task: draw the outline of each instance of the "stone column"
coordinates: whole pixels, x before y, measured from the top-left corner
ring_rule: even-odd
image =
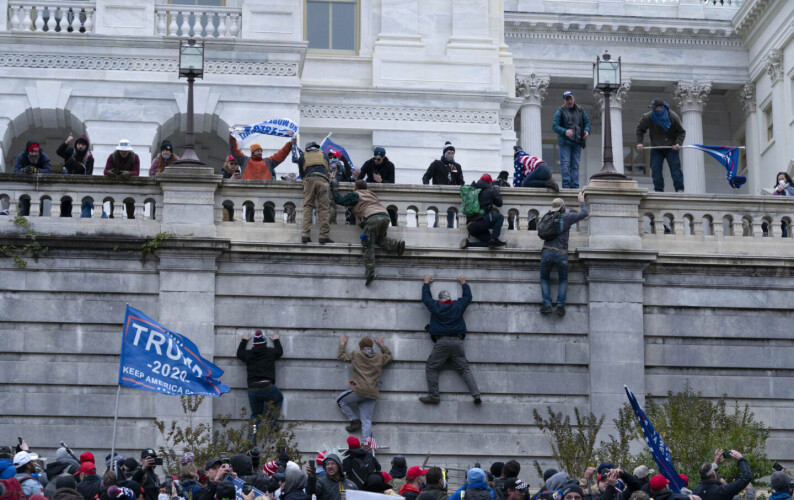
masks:
[[[585,189],[585,198],[589,209],[587,246],[576,251],[578,259],[587,268],[588,328],[590,384],[590,410],[596,415],[606,415],[606,420],[601,432],[603,437],[614,430],[612,420],[626,400],[623,385],[628,385],[641,400],[645,393],[645,363],[643,309],[643,272],[646,266],[655,260],[658,252],[654,250],[644,250],[638,230],[639,206],[647,190],[638,189],[636,181],[608,181],[593,179]]]
[[[613,162],[615,170],[624,174],[623,139],[622,110],[631,86],[631,80],[627,80],[610,96],[610,115],[613,153]],[[598,90],[594,91],[595,102],[599,112],[596,116],[603,116],[604,108],[604,102],[603,93]],[[591,117],[591,136],[595,132]],[[605,134],[601,133],[601,142],[603,148]],[[599,169],[602,162],[599,162]]]
[[[703,111],[711,89],[711,82],[680,81],[675,88],[674,95],[681,111],[682,124],[686,132],[685,144],[703,144],[703,128],[702,119]],[[705,160],[703,152],[690,148],[683,148],[681,154],[685,188],[686,192],[699,194],[705,192]]]
[[[520,109],[521,117],[521,131],[520,142],[524,150],[533,155],[542,156],[542,135],[541,112],[542,102],[545,97],[550,79],[546,77],[539,77],[531,73],[528,77],[516,77],[516,96],[525,99]]]
[[[782,51],[777,49],[771,49],[763,61],[763,67],[769,77],[772,90],[773,137],[776,143],[770,148],[763,164],[759,164],[759,169],[770,164],[771,168],[763,169],[759,174],[763,182],[772,185],[769,179],[774,177],[777,171],[788,169],[789,162],[787,134],[789,117],[784,94],[784,85],[779,84],[783,79],[784,74],[783,57]],[[766,130],[765,122],[762,126],[762,130]],[[762,137],[766,138],[765,131]]]
[[[762,180],[760,174],[760,151],[758,147],[758,129],[756,121],[757,117],[756,88],[754,82],[747,82],[739,92],[739,100],[745,114],[745,139],[747,166],[748,186],[747,194],[760,194],[760,190],[762,186]]]

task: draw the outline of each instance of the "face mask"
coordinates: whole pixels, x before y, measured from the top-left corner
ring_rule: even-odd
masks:
[[[167,151],[162,153],[161,152],[161,156],[166,160],[170,158],[172,154],[172,153]]]
[[[158,500],[169,500],[169,496],[168,495],[164,493],[160,493],[158,496]]]
[[[446,153],[444,156],[446,160],[450,162],[454,160],[454,153]]]

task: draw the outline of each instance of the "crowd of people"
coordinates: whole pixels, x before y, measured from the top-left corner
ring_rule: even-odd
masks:
[[[415,500],[734,500],[744,490],[744,500],[754,500],[753,473],[747,460],[736,450],[716,450],[714,459],[699,466],[697,484],[690,485],[690,479],[682,474],[677,482],[679,494],[671,490],[669,479],[642,464],[631,471],[608,462],[572,473],[551,468],[543,472],[542,482],[532,489],[517,460],[496,461],[487,470],[478,464],[465,471],[464,483],[454,491],[450,488],[447,468],[420,465],[410,465],[404,456],[394,455],[387,472],[376,457],[377,446],[371,438],[363,442],[351,435],[344,446],[321,452],[302,469],[281,446],[275,460],[262,462],[259,449],[239,450],[228,458],[224,455],[196,465],[193,453],[186,452],[180,457],[178,472],[161,477],[156,468],[163,463],[152,448],[142,449],[139,459],[106,455],[104,472],[100,477],[93,453],[85,452],[78,457],[66,446],[58,448],[54,462],[45,462],[22,441],[16,448],[0,446],[0,500],[233,500],[237,498],[250,500],[342,500],[347,492],[358,490]],[[771,474],[771,500],[791,500],[792,486],[788,472],[784,469]],[[730,482],[720,476],[719,469],[726,459],[736,460],[740,474]]]

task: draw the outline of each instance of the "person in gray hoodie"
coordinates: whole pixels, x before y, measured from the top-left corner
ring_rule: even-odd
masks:
[[[326,477],[319,479],[309,465],[306,470],[308,477],[307,484],[305,492],[308,496],[315,495],[318,500],[342,500],[342,491],[349,490],[356,490],[357,488],[353,482],[345,478],[341,459],[337,454],[329,453],[325,458],[323,462],[323,468],[326,473]]]

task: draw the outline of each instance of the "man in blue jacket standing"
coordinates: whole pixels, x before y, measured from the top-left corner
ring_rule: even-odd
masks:
[[[433,349],[426,363],[426,375],[429,395],[418,398],[421,402],[429,404],[436,404],[440,403],[438,379],[440,370],[449,358],[454,367],[463,378],[476,404],[481,404],[480,393],[476,382],[470,369],[463,345],[463,340],[467,331],[463,315],[472,299],[471,291],[464,275],[458,276],[458,281],[462,286],[463,296],[453,302],[448,291],[442,290],[438,296],[439,300],[433,300],[430,289],[430,284],[433,280],[430,275],[425,275],[422,291],[422,301],[431,313],[429,332],[434,343]]]
[[[553,118],[553,130],[557,133],[560,158],[560,169],[563,188],[579,189],[579,164],[582,150],[590,131],[590,119],[585,110],[575,103],[573,92],[566,90],[563,94],[564,103],[556,112]]]

